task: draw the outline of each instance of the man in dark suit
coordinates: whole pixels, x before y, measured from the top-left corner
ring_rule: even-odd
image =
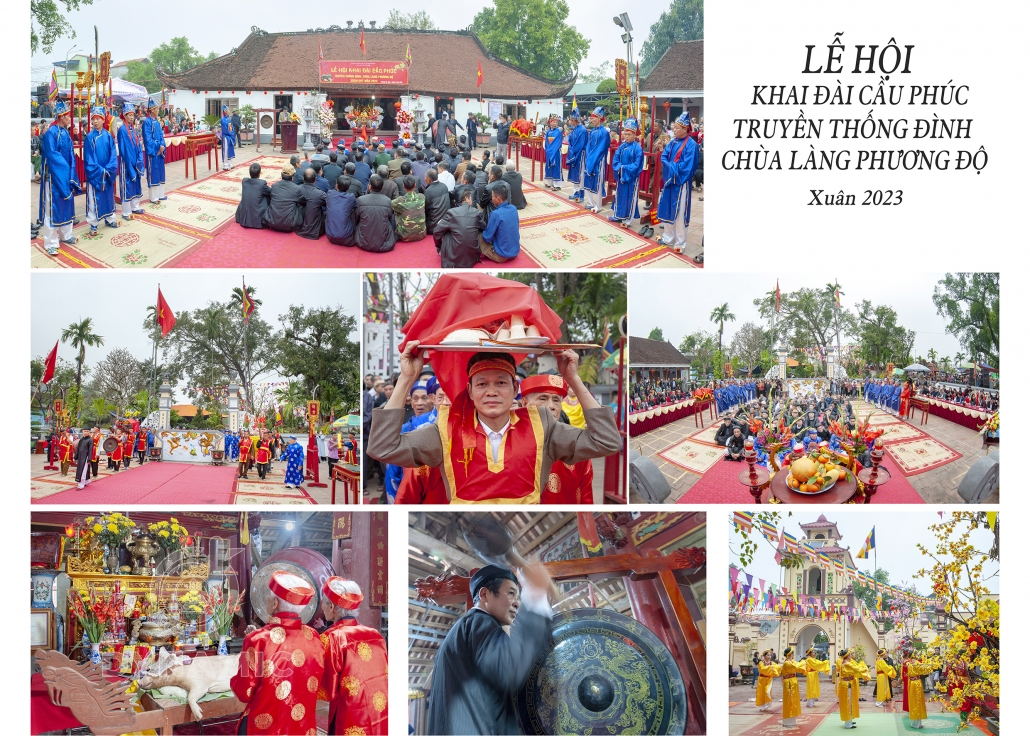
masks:
[[[451,207],[450,195],[445,184],[439,181],[437,170],[427,169],[424,174],[425,190],[424,188],[425,200],[426,226],[427,234],[432,234],[436,226]]]
[[[525,208],[527,203],[523,190],[523,178],[520,172],[517,171],[513,160],[508,160],[505,165],[505,171],[501,179],[508,184],[510,192],[510,202],[516,209],[521,210]]]
[[[302,224],[297,230],[297,234],[308,239],[317,239],[321,237],[324,231],[324,217],[326,201],[326,194],[316,184],[316,171],[313,167],[304,172],[304,182],[301,186],[303,219]]]
[[[473,189],[470,187],[463,189],[458,206],[447,210],[442,218],[434,226],[433,235],[443,268],[472,268],[480,261],[479,236],[485,230],[487,221],[482,212],[472,203]],[[442,187],[446,196],[446,186],[437,181],[427,191],[427,209],[429,195],[435,186]]]
[[[303,211],[301,207],[303,200],[300,186],[293,181],[295,171],[293,165],[287,164],[282,169],[281,180],[270,187],[269,205],[266,213],[265,224],[271,229],[283,232],[295,232],[303,220]]]
[[[473,149],[477,148],[477,141],[478,123],[472,112],[469,112],[466,124],[466,129],[468,137],[470,148]]]
[[[261,176],[261,165],[255,162],[249,166],[250,178],[242,181],[242,189],[241,200],[236,212],[236,222],[244,227],[260,229],[264,227],[264,220],[268,207],[271,190],[268,184]]]
[[[81,490],[90,483],[91,460],[93,448],[93,439],[91,435],[84,431],[81,435],[75,450],[76,473],[75,478],[78,485],[78,490]]]
[[[383,194],[384,179],[377,174],[371,177],[369,184],[369,193],[359,197],[355,208],[357,227],[357,244],[360,249],[372,252],[385,252],[393,250],[396,242],[396,234],[394,224],[394,216],[391,199]]]
[[[339,158],[338,153],[334,151],[329,153],[330,162],[322,167],[322,176],[334,187],[338,178],[344,173],[342,166],[338,164]]]

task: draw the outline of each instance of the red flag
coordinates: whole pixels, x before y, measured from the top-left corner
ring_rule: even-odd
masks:
[[[363,26],[362,26],[359,46],[362,52],[363,56],[366,55],[366,47],[364,34],[364,30]]]
[[[42,383],[46,384],[53,379],[55,372],[58,346],[59,340],[46,358],[46,359]]]
[[[779,313],[780,311],[780,289],[777,278],[776,293],[776,312]]]
[[[174,326],[176,322],[176,317],[165,299],[159,286],[157,302],[157,322],[161,329],[162,338],[166,337],[167,335]]]
[[[483,79],[483,73],[481,63],[481,61],[477,61],[477,79],[476,86],[477,88],[481,87]]]

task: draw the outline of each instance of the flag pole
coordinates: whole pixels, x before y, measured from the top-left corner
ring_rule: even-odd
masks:
[[[153,343],[151,376],[150,385],[152,391],[156,381],[156,370],[157,348],[158,340],[157,335],[160,330],[160,298],[155,306],[155,330]],[[147,416],[149,415],[152,395],[148,392]],[[158,286],[160,296],[160,283]]]

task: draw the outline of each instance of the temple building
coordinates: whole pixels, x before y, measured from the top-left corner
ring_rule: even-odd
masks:
[[[678,379],[690,380],[691,359],[682,354],[670,342],[630,336],[629,340],[630,382],[637,383],[647,380],[656,381]]]
[[[676,119],[683,111],[689,112],[692,119],[701,120],[704,116],[704,39],[692,41],[678,41],[673,43],[648,74],[640,83],[640,96],[645,99],[656,98],[655,114],[669,122]]]
[[[398,133],[397,110],[413,110],[420,105],[431,118],[438,109],[449,111],[463,125],[469,112],[481,113],[493,120],[501,113],[543,119],[562,112],[562,98],[572,86],[574,78],[558,81],[541,78],[491,55],[472,31],[422,31],[351,27],[335,27],[296,32],[270,33],[255,27],[247,38],[229,53],[178,74],[161,74],[169,103],[199,117],[219,114],[223,104],[235,109],[249,104],[256,110],[292,110],[306,123],[320,93],[333,102],[337,122],[333,134],[350,134],[352,128],[345,116],[345,107],[382,107],[382,121],[377,131],[390,138]],[[273,121],[261,128],[262,141],[270,137]],[[480,65],[482,70],[481,85],[477,86]]]

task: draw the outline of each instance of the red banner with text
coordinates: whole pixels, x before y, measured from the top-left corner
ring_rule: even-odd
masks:
[[[408,85],[408,65],[403,61],[321,61],[320,65],[320,81],[325,84],[370,85]]]

